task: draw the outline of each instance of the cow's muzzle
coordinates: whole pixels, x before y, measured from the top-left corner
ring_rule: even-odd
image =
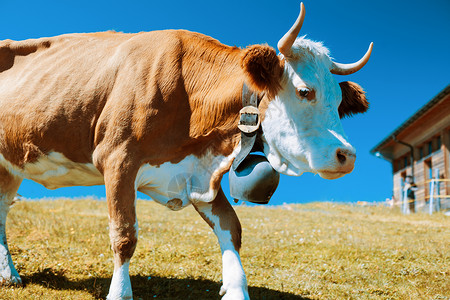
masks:
[[[333,167],[325,169],[319,170],[317,171],[320,176],[325,179],[336,179],[341,177],[352,172],[353,171],[356,158],[356,154],[354,150],[349,148],[339,148],[335,151]]]

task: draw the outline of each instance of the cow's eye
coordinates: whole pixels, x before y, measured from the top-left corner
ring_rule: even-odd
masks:
[[[312,100],[314,97],[314,91],[313,91],[310,89],[305,87],[303,88],[298,88],[296,92],[298,97],[302,99]]]
[[[304,88],[298,90],[300,96],[304,98],[306,98],[308,95],[310,91],[308,90],[310,89]]]

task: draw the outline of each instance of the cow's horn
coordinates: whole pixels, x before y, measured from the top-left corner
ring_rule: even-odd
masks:
[[[288,32],[279,40],[278,44],[278,48],[281,53],[285,56],[289,56],[290,50],[298,35],[302,26],[304,19],[305,14],[305,10],[303,2],[300,5],[300,12],[298,17],[294,24]]]
[[[331,73],[339,75],[348,75],[356,72],[362,68],[368,61],[370,57],[373,47],[373,41],[370,45],[368,50],[364,56],[358,61],[354,63],[348,64],[343,64],[335,62],[332,62],[332,66],[330,70]]]

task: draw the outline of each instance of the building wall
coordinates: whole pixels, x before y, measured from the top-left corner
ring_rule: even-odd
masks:
[[[393,177],[393,198],[397,205],[402,198],[402,184],[406,176],[412,174],[412,168],[411,164],[413,164],[415,181],[418,185],[419,189],[416,193],[417,205],[420,208],[425,208],[430,195],[430,178],[436,177],[436,169],[439,169],[438,177],[448,181],[439,183],[439,195],[450,195],[450,150],[450,84],[434,98],[426,104],[415,114],[401,125],[389,136],[370,151],[378,157],[384,158],[392,163]],[[450,196],[446,199],[442,199],[442,203],[445,204],[444,208],[450,209]],[[411,154],[411,147],[405,145],[410,145],[414,148]]]
[[[427,129],[422,129],[420,136],[416,138],[422,142],[414,145],[414,177],[419,189],[416,193],[416,210],[420,211],[429,209],[427,208],[430,192],[430,184],[428,181],[432,178],[436,178],[436,171],[438,168],[439,172],[438,178],[443,179],[450,179],[450,169],[449,165],[450,157],[450,127],[443,128],[436,134],[435,129],[437,128],[432,126]],[[398,204],[402,197],[402,182],[407,175],[411,175],[411,164],[410,151],[393,160],[393,168],[394,172],[393,177],[393,195]],[[450,182],[441,182],[439,185],[439,195],[450,195]],[[445,199],[441,199],[442,208],[450,208],[450,198]]]

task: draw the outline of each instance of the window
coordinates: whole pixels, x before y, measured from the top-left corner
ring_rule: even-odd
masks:
[[[394,165],[395,171],[401,170],[404,169],[410,165],[410,160],[409,155],[405,155],[405,156],[400,157],[394,161]]]
[[[442,140],[440,135],[433,137],[432,139],[425,143],[420,147],[419,148],[419,153],[420,159],[428,156],[435,152],[440,150],[442,146]]]
[[[395,159],[393,163],[394,171],[395,172],[399,171],[399,170],[403,169],[403,165],[404,161],[403,162],[403,157],[402,157]]]
[[[439,136],[441,135],[437,136],[436,140],[436,144],[437,148],[436,146],[436,151],[440,150],[442,145],[441,136]]]
[[[424,163],[424,173],[425,180],[428,180],[432,178],[432,161],[430,157],[429,159],[425,160]],[[429,195],[429,184],[425,184],[425,195]]]
[[[403,160],[402,159],[398,159],[397,166],[398,164],[398,170],[404,169],[403,168]]]

